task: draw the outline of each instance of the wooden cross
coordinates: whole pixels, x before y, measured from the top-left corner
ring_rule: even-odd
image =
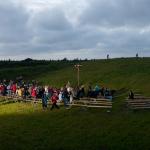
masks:
[[[77,64],[75,65],[74,65],[77,70],[77,75],[78,87],[79,85],[79,81],[80,77],[79,73],[80,71],[80,67],[83,65]]]

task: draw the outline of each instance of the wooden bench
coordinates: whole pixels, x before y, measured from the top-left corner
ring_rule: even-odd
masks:
[[[82,98],[79,100],[75,100],[70,104],[67,105],[72,106],[77,106],[84,107],[99,108],[112,108],[112,101],[108,99],[101,98],[95,99],[97,98],[90,98],[84,97],[86,98]],[[7,102],[5,101],[10,102],[26,102],[37,103],[42,104],[42,100],[40,99],[36,99],[36,100],[32,98],[28,98],[24,99],[21,97],[11,97],[6,96],[2,97],[4,103],[4,101]],[[64,103],[63,102],[59,102],[56,104],[60,105],[64,105]],[[51,105],[52,104],[51,101],[48,101],[48,105]]]
[[[150,107],[150,98],[149,97],[145,97],[140,95],[138,96],[137,96],[133,99],[126,99],[127,104],[128,108],[133,109],[149,109]]]
[[[71,106],[77,106],[84,107],[99,108],[112,108],[112,101],[111,101],[107,99],[101,98],[95,99],[97,98],[88,98],[84,97],[86,98],[82,98],[79,100],[74,100],[72,104],[68,104]]]

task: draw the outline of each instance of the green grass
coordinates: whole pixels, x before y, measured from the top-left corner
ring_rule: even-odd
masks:
[[[149,139],[150,141],[150,130],[149,126],[150,122],[150,111],[148,110],[133,111],[126,108],[125,102],[125,98],[129,89],[142,92],[145,95],[150,95],[150,58],[143,58],[139,59],[131,58],[125,59],[120,59],[88,61],[79,62],[83,65],[80,72],[80,82],[86,86],[90,83],[93,85],[98,84],[118,90],[116,95],[123,95],[114,99],[112,111],[108,114],[107,109],[93,109],[73,108],[67,111],[63,106],[58,110],[49,111],[51,110],[42,111],[41,105],[34,105],[27,103],[4,103],[0,102],[0,150],[13,150],[11,149],[20,150],[42,150],[46,149],[55,150],[126,150],[139,150],[143,149],[145,150],[150,149]],[[9,63],[3,65],[0,71],[0,78],[14,78],[19,75],[23,75],[28,80],[37,79],[43,84],[49,84],[58,87],[62,87],[68,80],[72,85],[76,85],[76,71],[73,67],[76,62],[35,62],[34,65],[26,63],[13,63],[13,69]]]
[[[94,109],[88,109],[74,108],[67,110],[62,107],[58,110],[49,111],[51,110],[45,111],[41,110],[41,106],[34,107],[30,104],[25,104],[21,103],[17,104],[14,103],[0,106],[0,150],[6,149],[7,150],[11,149],[20,150],[26,149],[31,150],[49,149],[56,150],[90,150],[113,149],[117,150],[124,149],[122,150],[134,149],[138,150],[145,149],[150,149],[150,145],[149,142],[150,136],[149,134],[150,130],[149,126],[150,122],[150,111],[124,112],[119,112],[113,111],[109,113],[105,112],[108,110]]]
[[[102,60],[90,61],[83,61],[79,62],[79,63],[83,65],[81,68],[80,73],[80,83],[85,84],[86,88],[90,82],[93,85],[98,84],[102,86],[106,86],[115,89],[119,89],[124,88],[128,89],[139,90],[144,93],[144,94],[149,95],[150,83],[150,75],[149,77],[150,71],[150,58],[138,58],[140,59],[132,58],[121,58],[119,59]],[[23,75],[22,76],[27,80],[31,80],[35,79],[39,81],[43,84],[48,84],[53,86],[60,87],[67,83],[69,80],[72,85],[77,85],[77,71],[74,67],[74,66],[77,62],[71,61],[51,61],[41,62],[35,61],[31,62],[12,62],[8,62],[5,64],[1,62],[0,63],[1,68],[0,73],[0,78],[3,79],[3,78],[8,79],[13,79],[17,76]]]
[[[150,60],[149,58],[137,59],[132,58],[128,59],[122,59],[106,60],[88,61],[80,63],[84,66],[81,67],[80,74],[80,82],[81,84],[85,84],[86,86],[90,83],[93,85],[97,84],[115,89],[127,88],[128,89],[139,90],[145,94],[150,95],[149,91],[150,87],[150,75],[149,77],[150,71]],[[75,69],[74,67],[73,69],[73,64],[71,64],[67,66],[69,67],[61,68],[58,70],[51,71],[46,74],[43,76],[41,76],[37,79],[46,84],[48,83],[55,86],[61,86],[68,81],[70,81],[72,85],[78,84],[77,83],[77,73]]]

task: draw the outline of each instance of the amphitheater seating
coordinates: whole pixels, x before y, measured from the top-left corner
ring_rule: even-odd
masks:
[[[87,107],[92,108],[112,108],[112,101],[108,99],[100,98],[95,99],[97,98],[92,98],[84,97],[86,98],[82,98],[79,100],[74,100],[72,104],[69,105],[74,106]]]
[[[75,100],[70,104],[67,105],[71,106],[87,107],[90,108],[112,108],[112,101],[108,99],[102,98],[93,98],[84,97],[84,98],[79,99],[81,100]],[[42,103],[41,99],[37,99],[35,100],[32,98],[28,98],[24,99],[20,97],[12,97],[4,96],[2,97],[1,95],[1,99],[3,99],[3,102],[10,102],[8,103],[15,102],[25,102],[40,103],[40,104]],[[51,105],[52,104],[51,101],[48,101],[48,105]],[[65,105],[61,102],[59,103],[57,104],[59,105]]]
[[[128,108],[131,109],[150,109],[150,97],[146,97],[140,94],[135,94],[135,95],[134,99],[127,99],[129,98],[126,99],[127,105]]]

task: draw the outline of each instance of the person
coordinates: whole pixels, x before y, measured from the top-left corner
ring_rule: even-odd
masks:
[[[62,97],[64,104],[65,108],[68,108],[69,96],[69,92],[68,94],[67,88],[64,88],[63,90]]]
[[[32,98],[33,96],[34,101],[36,101],[37,93],[37,88],[35,87],[33,87],[31,93]]]
[[[96,94],[94,94],[97,99],[98,94],[99,96],[100,90],[100,88],[97,84],[94,89],[94,93]]]
[[[0,97],[2,95],[3,91],[3,86],[1,82],[0,87]]]
[[[21,87],[18,87],[16,91],[16,93],[17,97],[22,98],[22,91]]]
[[[105,90],[104,97],[107,99],[112,100],[113,97],[112,97],[110,89],[106,88]]]
[[[48,99],[46,91],[44,89],[41,91],[42,99],[42,105],[44,111],[47,107],[47,101]]]
[[[12,88],[11,86],[13,96],[15,96],[17,87],[16,83],[13,83]]]
[[[85,95],[84,85],[83,84],[80,88],[80,98],[83,98]]]
[[[71,104],[73,101],[73,88],[70,88],[70,91],[68,92],[69,98],[69,103]]]
[[[107,59],[109,59],[109,54],[107,54]]]
[[[59,102],[62,102],[63,98],[62,100],[63,88],[61,88],[61,90],[59,92]]]
[[[101,92],[101,96],[105,97],[104,96],[105,88],[103,87],[102,86]]]
[[[51,111],[55,106],[58,110],[59,108],[57,104],[58,97],[56,92],[54,92],[51,98],[52,104]]]
[[[134,99],[134,94],[132,90],[130,90],[129,95],[129,99]]]
[[[87,97],[91,97],[92,95],[92,91],[93,93],[92,88],[92,86],[90,85],[89,84],[88,89]]]
[[[10,83],[7,87],[7,96],[10,97],[11,95],[11,85]]]

